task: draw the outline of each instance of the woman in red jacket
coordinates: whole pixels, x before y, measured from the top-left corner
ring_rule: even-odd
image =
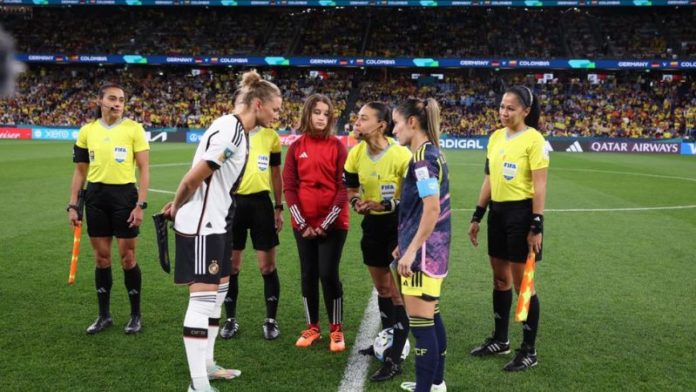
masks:
[[[343,289],[339,276],[339,264],[349,225],[349,215],[346,190],[342,179],[347,150],[339,139],[333,135],[334,119],[333,105],[327,96],[316,94],[309,97],[304,104],[299,131],[302,135],[289,147],[283,172],[284,194],[289,208],[300,259],[302,291],[307,327],[296,342],[296,347],[307,347],[321,337],[318,320],[319,312],[319,282],[321,282],[324,299],[330,323],[330,351],[337,352],[345,350],[342,322]]]

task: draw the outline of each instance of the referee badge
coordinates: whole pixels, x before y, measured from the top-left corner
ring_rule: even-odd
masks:
[[[217,260],[212,260],[210,266],[209,264],[208,270],[210,274],[215,275],[219,273],[220,268]]]

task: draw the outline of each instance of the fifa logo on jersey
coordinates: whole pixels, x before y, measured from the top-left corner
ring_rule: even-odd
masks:
[[[517,164],[510,162],[504,162],[503,165],[503,176],[507,181],[511,180],[515,177],[517,169]]]
[[[127,148],[123,147],[114,147],[114,158],[118,163],[122,163],[125,161],[127,154]]]

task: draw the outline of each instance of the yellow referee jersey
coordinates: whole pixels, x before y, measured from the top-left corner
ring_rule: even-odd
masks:
[[[142,125],[129,119],[123,119],[109,127],[101,120],[95,120],[81,127],[76,144],[80,148],[87,149],[89,154],[89,169],[87,177],[87,182],[111,184],[127,184],[136,182],[134,153],[149,150],[149,145]]]
[[[249,135],[250,146],[248,159],[241,183],[236,193],[243,195],[247,195],[266,191],[270,192],[272,188],[270,166],[280,166],[281,150],[281,145],[280,138],[274,130],[267,128],[258,128],[251,131]]]
[[[545,148],[545,141],[542,135],[535,129],[531,128],[509,137],[505,128],[494,131],[488,142],[487,153],[488,165],[492,196],[492,201],[496,202],[515,201],[530,199],[534,197],[534,189],[531,171],[549,167],[549,155]]]
[[[378,202],[383,200],[400,199],[401,185],[407,171],[412,154],[409,149],[400,145],[391,138],[388,138],[388,148],[376,157],[370,157],[367,144],[364,140],[352,148],[349,153],[345,165],[345,172],[358,175],[360,186],[360,196],[362,200],[368,200]],[[384,214],[388,212],[369,211],[373,214]]]

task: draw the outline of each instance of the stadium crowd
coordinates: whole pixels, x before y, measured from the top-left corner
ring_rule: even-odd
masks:
[[[72,67],[66,71],[65,67],[42,67],[33,69],[20,78],[16,96],[0,102],[0,124],[80,125],[95,118],[96,108],[93,97],[94,87],[107,80],[118,80],[127,90],[127,116],[149,127],[205,128],[212,120],[233,110],[231,98],[235,90],[238,74],[224,69],[220,72],[203,69],[151,68]],[[309,73],[292,70],[275,69],[264,75],[274,80],[284,93],[284,112],[278,127],[282,129],[296,129],[299,124],[299,115],[305,98],[314,93],[320,92],[329,95],[335,103],[337,116],[345,109],[350,83],[345,75],[333,74],[330,80],[325,72],[310,78]]]
[[[284,95],[283,113],[277,129],[293,132],[299,127],[299,115],[305,98],[313,93],[327,94],[335,103],[336,118],[345,113],[350,125],[361,105],[370,100],[397,102],[411,96],[432,96],[438,99],[443,109],[443,131],[451,135],[464,136],[487,135],[498,127],[497,108],[500,93],[506,85],[519,84],[532,85],[542,104],[542,133],[554,136],[590,136],[667,138],[692,135],[696,130],[696,80],[676,75],[673,80],[661,80],[658,74],[631,73],[627,72],[596,76],[590,81],[587,74],[558,73],[546,81],[539,75],[521,72],[451,71],[441,74],[416,76],[409,71],[367,72],[355,86],[353,70],[317,71],[275,68],[263,73],[280,87]],[[127,87],[127,115],[149,127],[205,128],[217,117],[232,110],[231,98],[238,75],[236,70],[225,68],[202,69],[138,67],[125,68],[53,67],[34,67],[20,79],[17,96],[0,102],[0,124],[80,125],[94,118],[93,89],[104,80],[119,80]]]
[[[320,56],[329,55],[380,57],[472,57],[495,56],[537,58],[569,57],[574,58],[650,58],[671,59],[696,57],[696,8],[655,8],[640,14],[630,8],[530,9],[522,12],[518,9],[492,8],[325,8],[304,9],[292,8],[117,7],[72,7],[68,8],[26,7],[24,12],[0,11],[0,23],[17,38],[19,51],[23,53],[208,55],[215,56],[251,54]],[[55,29],[56,21],[80,21],[67,29]]]

